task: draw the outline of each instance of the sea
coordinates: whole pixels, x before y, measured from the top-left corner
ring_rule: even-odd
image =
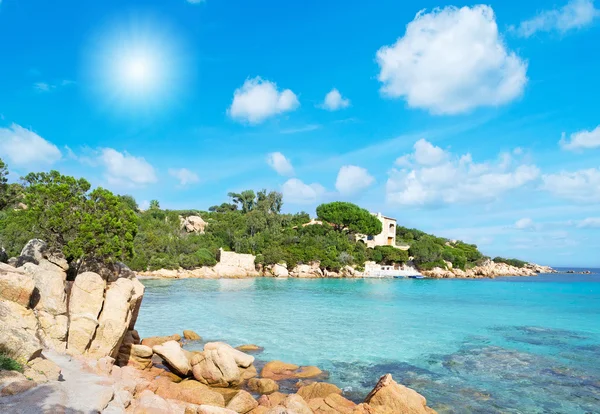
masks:
[[[396,381],[414,389],[426,397],[429,405],[441,413],[600,413],[600,269],[590,269],[594,274],[543,274],[532,277],[507,277],[492,279],[279,279],[273,278],[205,280],[201,279],[169,280],[144,280],[146,291],[136,327],[142,337],[180,333],[187,328],[201,334],[203,341],[224,341],[232,345],[257,344],[265,349],[256,355],[258,367],[266,361],[279,360],[300,365],[316,365],[328,373],[327,381],[339,386],[348,398],[360,403],[383,374],[390,373]],[[203,342],[188,342],[185,348],[202,350]]]

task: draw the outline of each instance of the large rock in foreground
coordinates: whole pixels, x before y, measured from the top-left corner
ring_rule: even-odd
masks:
[[[32,310],[24,307],[15,302],[0,300],[0,349],[10,357],[18,361],[23,364],[31,360],[40,356],[42,351],[42,345],[36,335],[37,327],[38,323]]]
[[[134,292],[133,281],[122,278],[109,285],[106,294],[102,311],[99,320],[99,325],[96,331],[95,337],[90,346],[89,353],[95,357],[107,356],[116,357],[120,346],[131,320],[130,301]]]
[[[374,409],[374,414],[435,414],[436,412],[427,406],[425,397],[413,390],[395,382],[389,373],[380,378],[380,379],[375,387],[366,398],[364,402]]]
[[[196,353],[191,360],[192,370],[194,378],[204,384],[216,387],[230,387],[239,385],[245,380],[250,378],[256,375],[256,371],[253,366],[254,357],[235,349],[229,345],[221,342],[206,343],[203,352]]]
[[[78,275],[75,280],[71,289],[69,307],[69,316],[70,322],[68,342],[68,349],[70,353],[77,354],[83,354],[87,349],[92,339],[98,324],[98,319],[104,300],[104,293],[106,286],[105,280],[98,274],[91,272],[85,272]]]
[[[17,303],[22,306],[28,307],[30,303],[31,297],[35,288],[35,283],[32,277],[24,272],[22,269],[16,269],[4,263],[0,263],[0,299],[3,299]]]
[[[160,356],[174,373],[183,377],[188,376],[191,372],[191,366],[186,354],[177,341],[168,341],[161,345],[157,345],[152,348],[153,352]]]

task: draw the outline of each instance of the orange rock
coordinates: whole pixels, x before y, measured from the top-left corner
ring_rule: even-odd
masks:
[[[301,379],[319,377],[323,372],[318,367],[312,366],[307,366],[299,367],[298,365],[287,363],[280,361],[270,361],[263,368],[261,374],[262,378],[269,378],[277,381],[287,379],[292,379],[296,378]]]
[[[210,387],[209,388],[209,389],[223,396],[225,404],[225,405],[229,403],[234,396],[238,393],[239,389],[232,388]]]
[[[38,385],[34,381],[26,380],[22,380],[13,382],[12,382],[5,386],[0,392],[0,396],[8,396],[18,394],[26,391]]]
[[[143,345],[147,346],[151,348],[157,345],[161,345],[166,342],[174,340],[175,341],[181,341],[181,337],[178,333],[170,336],[159,336],[144,338],[141,343]]]
[[[243,352],[252,353],[256,353],[261,352],[265,349],[264,348],[254,344],[246,344],[239,346],[235,348]]]
[[[356,407],[356,404],[339,395],[334,393],[329,395],[325,398],[317,398],[309,400],[309,405],[315,414],[353,414]]]
[[[266,378],[253,378],[248,381],[247,385],[250,390],[259,394],[269,394],[275,392],[279,390],[279,386],[274,380]]]
[[[352,412],[352,414],[376,414],[375,410],[370,406],[368,404],[362,403],[358,405],[357,405]]]
[[[258,406],[258,402],[253,398],[251,394],[244,390],[240,390],[230,401],[227,405],[226,408],[241,414],[245,414],[249,412]]]
[[[427,406],[425,397],[413,390],[395,382],[390,374],[385,374],[378,382],[375,387],[364,401],[371,406],[376,414],[436,414],[434,410]]]
[[[258,400],[258,402],[260,406],[264,406],[269,408],[274,407],[278,405],[285,400],[288,396],[289,395],[279,392],[274,392],[274,393],[267,395],[262,395]]]
[[[342,394],[342,390],[335,385],[323,382],[316,382],[309,385],[303,386],[297,391],[297,394],[303,397],[307,401],[308,401],[314,398],[324,398],[331,394]]]
[[[248,413],[249,414],[266,414],[269,410],[269,408],[262,406],[259,405]]]
[[[202,338],[195,332],[191,330],[184,330],[183,333],[183,337],[187,340],[201,340]]]

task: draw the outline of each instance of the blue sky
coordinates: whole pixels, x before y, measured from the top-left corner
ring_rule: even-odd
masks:
[[[66,174],[86,177],[94,184],[134,196],[142,206],[157,198],[164,208],[205,208],[226,200],[227,191],[268,188],[284,192],[285,210],[313,212],[318,203],[344,199],[397,218],[400,224],[477,244],[488,255],[505,255],[557,266],[600,266],[600,79],[600,10],[591,0],[470,3],[419,2],[418,7],[395,1],[237,1],[229,0],[100,2],[0,0],[0,155],[10,167],[13,181],[30,171],[57,169]]]

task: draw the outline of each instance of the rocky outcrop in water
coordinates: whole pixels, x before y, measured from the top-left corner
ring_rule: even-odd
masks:
[[[487,260],[484,264],[465,270],[450,267],[446,269],[436,267],[430,270],[422,270],[421,273],[425,276],[433,278],[491,278],[503,276],[535,276],[541,273],[556,273],[552,268],[535,264],[528,264],[523,267],[518,267],[503,263],[497,263],[491,260]]]

